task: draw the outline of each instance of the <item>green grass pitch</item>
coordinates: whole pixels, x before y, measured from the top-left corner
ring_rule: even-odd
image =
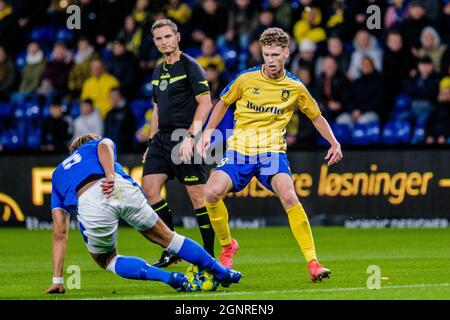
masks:
[[[235,259],[235,268],[243,273],[242,283],[226,288],[219,287],[215,292],[178,293],[165,284],[124,279],[100,269],[90,257],[78,231],[71,230],[65,268],[71,265],[78,265],[81,271],[81,289],[66,290],[65,295],[43,295],[44,290],[50,285],[52,275],[51,266],[51,231],[29,231],[22,229],[1,229],[0,234],[0,299],[187,299],[191,300],[202,299],[352,299],[450,299],[450,233],[448,229],[347,229],[335,227],[318,227],[313,229],[318,257],[324,265],[332,270],[331,278],[320,283],[311,282],[301,253],[289,229],[279,227],[250,230],[233,230],[233,234],[240,243],[241,248]],[[160,249],[147,241],[132,228],[121,228],[119,232],[118,249],[121,254],[140,256],[151,263],[159,257]],[[367,289],[367,278],[374,274],[366,273],[370,265],[379,266],[381,271],[381,289]],[[192,237],[199,242],[199,232],[195,229],[178,229],[179,233]],[[185,271],[187,263],[183,262],[168,268],[174,271]],[[216,243],[216,253],[220,249]],[[65,274],[66,281],[70,274]]]

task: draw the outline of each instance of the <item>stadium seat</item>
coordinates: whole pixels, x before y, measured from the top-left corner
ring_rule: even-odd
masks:
[[[14,116],[14,107],[12,104],[8,103],[0,103],[0,119],[10,118]]]
[[[80,116],[80,104],[79,102],[75,102],[71,104],[70,107],[69,113],[72,118],[75,119]]]
[[[415,127],[415,128],[412,135],[411,142],[413,144],[419,144],[424,142],[425,140],[425,129],[423,125],[419,125]]]
[[[338,141],[342,144],[346,144],[350,142],[351,140],[351,129],[348,125],[342,124],[333,123],[332,122],[331,127]]]
[[[53,44],[56,40],[55,32],[53,28],[54,27],[47,26],[49,27],[37,27],[32,30],[30,36],[31,40],[36,41],[42,45],[47,45],[49,46]]]
[[[147,99],[138,99],[131,102],[130,105],[131,110],[132,110],[137,122],[138,122],[143,119],[145,119],[145,114],[152,106],[151,102]]]
[[[184,50],[183,50],[186,54],[192,56],[194,58],[196,58],[202,55],[201,49],[198,47],[190,47]]]
[[[26,145],[27,149],[32,150],[38,150],[40,147],[41,137],[41,133],[40,128],[34,128],[30,130],[27,137]]]
[[[5,132],[4,132],[0,138],[0,142],[2,145],[6,150],[14,150],[20,148],[20,144],[19,137],[17,131],[13,130],[9,130]]]
[[[26,64],[26,58],[27,54],[26,50],[19,52],[18,54],[15,61],[15,64],[19,72],[22,73],[23,70]]]
[[[398,121],[393,121],[389,122],[384,126],[382,136],[382,142],[386,144],[404,144],[409,142],[410,138],[410,134],[411,128],[409,122],[400,120]]]
[[[64,28],[60,28],[56,33],[56,41],[60,41],[65,43],[72,42],[73,40],[73,33],[69,30],[67,28],[63,27]]]
[[[364,145],[376,143],[379,141],[380,131],[380,125],[376,122],[371,123],[363,124],[356,124],[352,131],[352,144],[360,145]]]

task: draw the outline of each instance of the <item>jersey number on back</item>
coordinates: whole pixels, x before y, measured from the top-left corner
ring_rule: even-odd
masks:
[[[75,153],[65,160],[63,161],[62,165],[65,170],[69,170],[72,166],[80,162],[82,159],[81,155],[77,152]]]

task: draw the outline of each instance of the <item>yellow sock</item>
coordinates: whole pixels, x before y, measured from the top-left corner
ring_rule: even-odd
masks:
[[[286,210],[288,217],[290,225],[291,230],[299,245],[304,255],[307,262],[316,259],[316,255],[314,243],[312,234],[308,218],[305,211],[300,203]]]
[[[226,246],[230,245],[231,241],[231,236],[230,229],[228,223],[228,212],[223,200],[219,200],[218,202],[212,203],[205,202],[205,205],[208,212],[211,224],[219,240],[221,246]]]

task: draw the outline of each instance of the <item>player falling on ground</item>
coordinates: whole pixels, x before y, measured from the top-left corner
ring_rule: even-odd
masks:
[[[196,60],[182,52],[179,47],[180,37],[176,24],[167,19],[161,19],[154,23],[151,30],[156,47],[163,56],[165,61],[155,68],[152,81],[154,106],[151,124],[151,132],[147,150],[144,156],[142,187],[146,193],[150,204],[169,228],[174,231],[171,211],[167,202],[161,195],[161,190],[167,180],[176,177],[179,182],[185,185],[188,194],[193,206],[205,249],[214,257],[214,242],[215,236],[204,203],[204,185],[207,180],[207,166],[203,163],[198,164],[185,162],[179,164],[175,163],[173,152],[175,147],[180,143],[180,139],[173,139],[173,132],[179,129],[185,129],[185,136],[181,138],[179,154],[181,160],[191,160],[193,156],[195,143],[194,138],[201,130],[202,126],[211,110],[212,106],[208,84],[205,78],[205,73]],[[180,259],[164,250],[161,257],[153,266],[160,267],[166,267]]]
[[[228,140],[228,149],[210,177],[205,187],[205,201],[212,225],[222,247],[220,262],[230,268],[233,262],[233,258],[239,247],[237,241],[231,237],[228,221],[228,211],[222,199],[231,191],[236,192],[242,190],[254,175],[266,188],[278,195],[287,214],[291,230],[305,257],[313,281],[319,281],[323,278],[328,278],[331,272],[318,262],[313,239],[308,218],[296,194],[286,154],[285,129],[296,107],[309,117],[318,131],[331,145],[325,158],[330,166],[343,158],[341,148],[326,120],[322,115],[316,102],[299,79],[284,69],[285,62],[289,55],[289,36],[281,28],[269,28],[263,32],[259,39],[265,64],[243,71],[222,91],[220,100],[215,107],[208,124],[197,147],[197,151],[205,157],[214,129],[218,125],[230,104],[236,102],[234,134]]]
[[[139,186],[123,170],[122,166],[116,162],[115,144],[109,139],[104,139],[97,135],[87,134],[77,138],[70,147],[70,155],[53,171],[51,206],[54,225],[53,240],[53,283],[46,293],[64,293],[63,270],[70,217],[68,211],[76,209],[81,232],[91,255],[100,267],[127,279],[154,280],[165,282],[179,291],[191,291],[192,287],[185,275],[177,272],[168,272],[148,264],[142,258],[118,255],[116,248],[119,217],[136,229],[148,240],[159,245],[189,262],[211,271],[219,281],[226,285],[238,282],[241,276],[239,272],[227,269],[221,265],[199,245],[195,242],[170,230],[147,203],[146,199]]]

